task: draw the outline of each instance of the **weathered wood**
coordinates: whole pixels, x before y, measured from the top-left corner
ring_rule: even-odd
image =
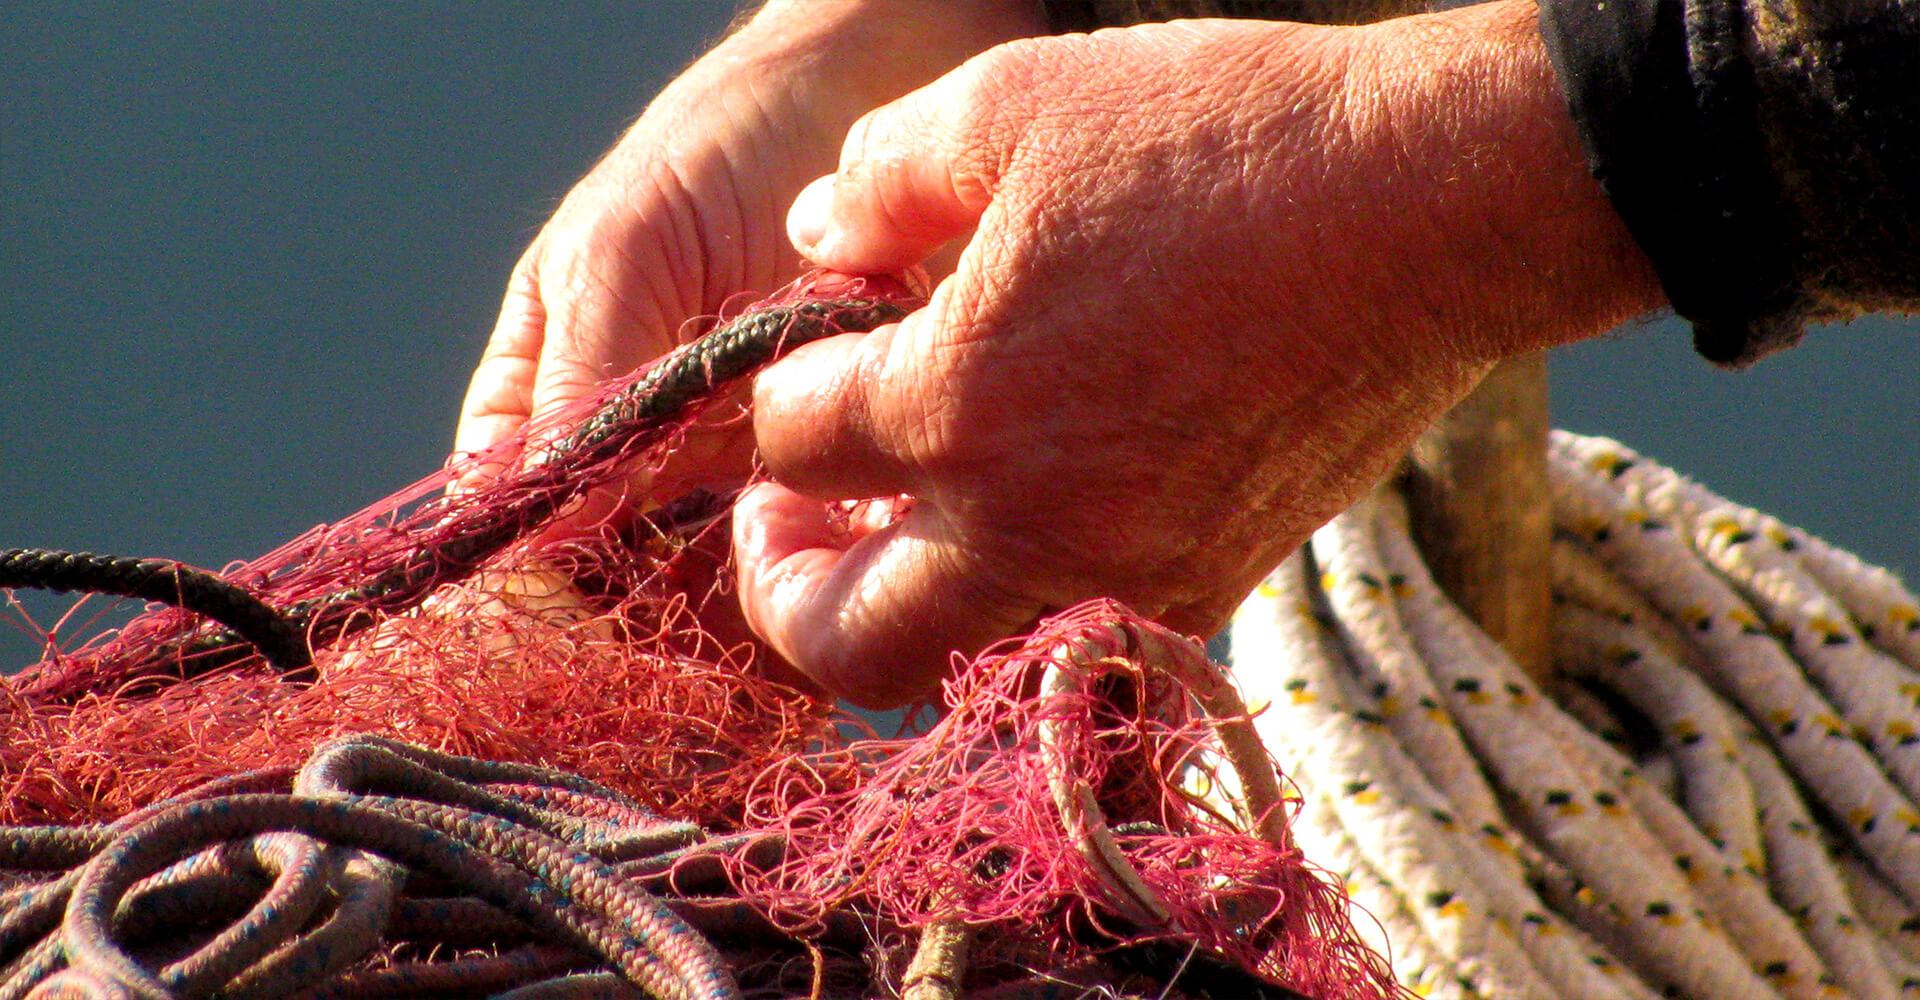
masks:
[[[1545,353],[1537,353],[1504,361],[1463,401],[1419,440],[1409,458],[1408,490],[1415,536],[1441,587],[1538,681],[1550,674],[1551,522],[1545,455],[1549,425]]]

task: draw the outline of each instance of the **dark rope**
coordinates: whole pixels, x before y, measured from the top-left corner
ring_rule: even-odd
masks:
[[[271,666],[283,673],[302,671],[311,664],[311,653],[298,625],[245,590],[209,572],[169,560],[112,556],[38,548],[0,549],[0,587],[111,594],[162,603],[198,614],[228,627],[232,638],[250,643]]]
[[[358,996],[384,990],[486,993],[575,971],[607,970],[665,1000],[725,1000],[739,994],[726,964],[700,928],[772,943],[785,937],[738,898],[664,901],[597,855],[604,847],[623,854],[648,833],[657,852],[682,852],[703,835],[582,777],[545,768],[457,757],[373,736],[337,740],[315,752],[295,776],[277,772],[279,792],[236,791],[259,781],[218,781],[100,828],[0,827],[0,869],[90,851],[65,873],[13,893],[0,910],[0,997],[13,1000],[68,973],[127,995]],[[437,959],[435,941],[504,948],[492,957]],[[426,885],[453,888],[454,897],[408,901],[409,870]],[[408,959],[383,969],[378,959],[389,954]]]
[[[528,492],[521,502],[468,511],[444,539],[421,549],[400,566],[383,572],[361,585],[291,606],[287,616],[306,624],[316,646],[324,646],[373,623],[373,617],[358,613],[370,604],[389,612],[413,606],[435,586],[468,575],[487,559],[566,506],[586,487],[581,471],[633,449],[649,447],[676,431],[695,405],[718,398],[728,386],[797,346],[843,332],[866,331],[905,316],[904,306],[883,300],[815,300],[771,307],[741,315],[676,352],[586,418],[541,467],[543,479],[555,488]]]
[[[1172,940],[1151,940],[1122,945],[1111,950],[1107,957],[1117,969],[1145,976],[1158,983],[1169,993],[1176,989],[1198,1000],[1313,1000],[1306,995],[1242,969],[1230,960],[1198,947]]]
[[[400,563],[357,585],[275,610],[240,588],[207,573],[162,560],[118,558],[35,549],[8,550],[23,561],[20,575],[0,578],[0,585],[119,594],[159,601],[200,614],[227,627],[160,645],[144,659],[146,668],[124,678],[166,676],[189,679],[241,662],[255,650],[279,671],[289,674],[310,666],[312,650],[325,648],[379,620],[370,610],[389,614],[415,606],[438,586],[465,577],[533,527],[548,521],[587,488],[582,472],[625,451],[650,447],[678,430],[697,405],[720,398],[731,385],[795,347],[839,333],[867,331],[906,316],[906,305],[881,299],[833,299],[772,305],[733,318],[664,360],[585,419],[535,472],[534,488],[513,502],[461,511],[451,517],[444,534]]]

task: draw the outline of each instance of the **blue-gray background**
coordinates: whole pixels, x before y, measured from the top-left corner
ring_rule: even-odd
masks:
[[[0,546],[40,545],[171,556],[210,566],[259,553],[312,524],[346,514],[435,468],[444,454],[468,369],[480,351],[511,264],[561,196],[662,84],[724,29],[731,3],[574,1],[569,3],[0,5]],[[1736,377],[1692,359],[1682,330],[1662,321],[1560,353],[1552,389],[1558,425],[1616,436],[1716,487],[1911,575],[1920,572],[1920,323],[1878,320],[1816,334],[1805,347]],[[0,669],[20,664],[29,646],[0,624]]]

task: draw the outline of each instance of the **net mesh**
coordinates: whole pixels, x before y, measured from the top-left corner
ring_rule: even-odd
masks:
[[[917,301],[900,281],[817,274],[716,321],[713,333],[486,453],[468,457],[358,513],[221,574],[281,613],[304,637],[311,663],[273,666],[231,631],[168,607],[70,647],[48,641],[45,659],[0,686],[0,824],[104,824],[236,773],[293,774],[345,738],[368,735],[439,753],[557,768],[605,787],[649,814],[697,824],[724,872],[727,893],[766,924],[756,949],[728,953],[735,977],[788,991],[797,954],[813,972],[806,990],[828,990],[819,944],[852,919],[867,938],[854,992],[901,991],[906,944],[922,928],[960,925],[975,944],[971,984],[1146,978],[1162,992],[1183,969],[1257,973],[1242,990],[1277,982],[1322,998],[1396,995],[1384,963],[1357,943],[1344,893],[1303,859],[1286,834],[1294,799],[1274,799],[1257,815],[1234,816],[1219,791],[1243,788],[1247,761],[1221,751],[1222,715],[1198,648],[1109,603],[1090,604],[988,653],[955,676],[925,733],[889,740],[795,684],[745,628],[729,585],[727,516],[737,483],[671,497],[648,492],[695,422],[723,417],[742,378],[795,343],[891,321]],[[370,976],[400,955],[390,944],[344,975]],[[22,975],[0,919],[1,981]],[[539,975],[600,974],[548,954]],[[31,838],[11,830],[17,866]],[[441,969],[456,993],[477,983]]]

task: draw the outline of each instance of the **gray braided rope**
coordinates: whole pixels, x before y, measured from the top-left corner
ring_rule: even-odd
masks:
[[[453,757],[378,738],[355,737],[321,748],[291,781],[297,794],[259,792],[257,775],[213,783],[219,795],[191,794],[145,809],[108,828],[0,827],[0,868],[48,868],[81,860],[81,866],[11,893],[0,921],[0,998],[24,997],[29,991],[137,997],[351,995],[410,984],[470,995],[582,970],[611,969],[624,981],[668,1000],[726,1000],[738,991],[716,949],[669,905],[592,850],[604,844],[627,857],[650,827],[660,854],[684,853],[699,831],[652,815],[627,798],[579,777],[542,768]],[[521,943],[484,961],[408,962],[372,971],[361,964],[390,938],[408,870],[432,876],[470,895],[408,906],[404,928],[476,944]],[[184,957],[156,969],[135,958],[141,946],[235,909],[245,911]],[[735,899],[692,903],[698,922],[725,932],[773,936],[771,925],[741,911]],[[481,786],[534,789],[549,799],[515,800]],[[409,796],[362,793],[375,788]]]

